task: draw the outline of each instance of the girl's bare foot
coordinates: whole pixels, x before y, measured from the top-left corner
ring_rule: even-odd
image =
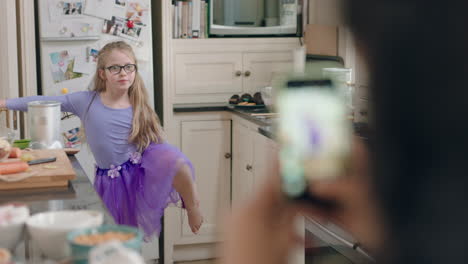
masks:
[[[187,208],[187,214],[190,228],[194,234],[198,234],[198,232],[203,222],[203,218],[200,208],[197,202],[197,205],[191,208]]]

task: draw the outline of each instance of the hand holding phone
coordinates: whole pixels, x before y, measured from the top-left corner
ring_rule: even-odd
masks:
[[[280,171],[282,182],[282,192],[293,201],[308,201],[316,205],[329,208],[335,206],[334,202],[320,199],[309,192],[309,185],[316,181],[328,181],[344,174],[349,162],[351,139],[351,124],[347,117],[346,105],[343,97],[328,79],[309,79],[304,77],[299,79],[293,79],[286,81],[285,86],[278,91],[277,105],[280,115],[278,131],[278,139],[280,146]]]

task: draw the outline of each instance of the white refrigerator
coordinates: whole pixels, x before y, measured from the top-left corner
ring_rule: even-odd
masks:
[[[138,62],[138,70],[143,79],[149,95],[149,104],[154,106],[153,56],[152,45],[151,12],[151,0],[37,0],[38,7],[39,35],[39,51],[40,60],[38,72],[38,90],[38,94],[47,95],[57,95],[79,91],[87,90],[96,70],[95,55],[106,43],[118,40],[123,40],[133,46]],[[80,147],[77,158],[90,179],[94,180],[94,166],[95,162],[89,147],[84,142]],[[62,116],[61,131],[65,132],[81,126],[79,118]],[[145,259],[158,259],[158,242],[155,238],[153,243],[144,245],[143,252]]]

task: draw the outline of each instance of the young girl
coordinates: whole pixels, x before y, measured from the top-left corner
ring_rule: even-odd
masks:
[[[158,117],[148,104],[147,100],[148,96],[138,71],[136,59],[131,46],[122,41],[106,44],[98,54],[97,67],[92,90],[73,93],[61,96],[35,96],[4,100],[0,100],[0,106],[15,110],[26,111],[28,102],[39,100],[60,101],[62,111],[75,113],[81,120],[86,132],[87,141],[94,155],[97,165],[94,186],[117,223],[140,227],[145,233],[146,238],[159,233],[161,228],[160,220],[168,203],[175,203],[181,198],[188,215],[188,221],[192,231],[196,234],[203,223],[193,177],[193,168],[188,158],[176,148],[166,142]]]

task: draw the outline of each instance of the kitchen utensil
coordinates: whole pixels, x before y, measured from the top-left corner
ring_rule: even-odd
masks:
[[[56,161],[56,157],[52,157],[50,158],[46,158],[33,160],[26,162],[30,165],[34,165],[43,163],[54,162]]]
[[[31,139],[30,147],[34,149],[56,149],[63,148],[60,131],[61,103],[54,101],[34,101],[28,103],[28,117]]]

